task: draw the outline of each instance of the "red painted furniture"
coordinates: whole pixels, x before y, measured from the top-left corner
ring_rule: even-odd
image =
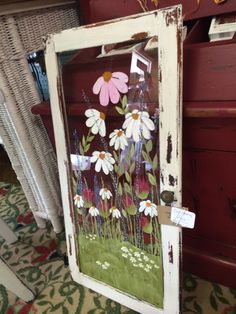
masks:
[[[185,271],[198,275],[203,278],[229,286],[236,287],[236,184],[236,62],[236,39],[210,43],[207,36],[212,15],[236,10],[235,0],[229,0],[221,5],[217,5],[211,0],[201,1],[197,11],[196,1],[183,0],[185,20],[189,31],[184,43],[184,115],[183,138],[183,205],[188,207],[197,214],[196,227],[192,230],[183,229],[183,265]],[[142,11],[136,0],[117,1],[103,0],[80,0],[80,6],[83,13],[85,23],[94,22],[129,14]],[[80,113],[75,103],[81,100],[81,95],[77,95],[76,82],[76,71],[73,65],[74,60],[67,67],[71,76],[75,79],[74,84],[70,82],[65,90],[68,106],[68,113],[70,117],[70,124],[79,128],[81,124],[78,117]],[[33,108],[33,113],[41,115],[53,143],[52,127],[49,103],[43,103]],[[179,2],[174,0],[162,0],[159,7],[175,4]],[[152,2],[148,1],[151,10],[155,8]]]

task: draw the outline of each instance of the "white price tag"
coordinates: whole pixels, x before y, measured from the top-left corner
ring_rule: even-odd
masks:
[[[170,218],[172,222],[183,227],[190,228],[194,228],[195,222],[195,217],[196,217],[195,213],[182,209],[183,208],[172,207],[171,210],[171,216]]]

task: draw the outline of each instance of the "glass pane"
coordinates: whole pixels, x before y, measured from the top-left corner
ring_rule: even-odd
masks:
[[[78,258],[81,272],[118,289],[161,308],[163,307],[163,271],[160,227],[158,222],[159,188],[158,153],[159,149],[158,132],[158,38],[152,38],[145,42],[127,43],[116,45],[86,49],[78,52],[63,67],[62,71],[64,90],[68,114],[71,160],[73,176],[73,191],[78,239]]]

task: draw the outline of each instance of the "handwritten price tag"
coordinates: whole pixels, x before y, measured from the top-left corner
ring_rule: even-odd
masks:
[[[194,228],[195,222],[195,217],[196,217],[195,213],[182,209],[183,208],[172,207],[171,210],[171,215],[170,220],[177,225],[188,228]]]

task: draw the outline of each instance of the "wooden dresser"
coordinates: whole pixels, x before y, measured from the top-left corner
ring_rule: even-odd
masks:
[[[201,0],[198,8],[196,0],[177,1],[171,0],[160,0],[159,8],[182,2],[185,21],[188,31],[184,44],[184,114],[183,137],[183,204],[196,213],[196,225],[193,230],[187,229],[183,230],[183,263],[184,271],[190,272],[208,280],[236,288],[236,150],[236,38],[227,41],[209,42],[208,32],[212,16],[219,14],[236,11],[236,4],[234,0],[229,0],[217,6],[213,0]],[[119,0],[114,1],[106,0],[80,0],[80,7],[85,23],[94,22],[139,12],[142,12],[137,0]],[[54,142],[52,131],[52,126],[49,103],[43,103],[33,107],[33,113],[41,115],[52,142]],[[79,125],[78,113],[74,108],[72,104],[68,103],[68,111],[71,119]],[[147,2],[150,9],[156,9],[151,0]],[[76,86],[76,75],[73,88]]]

